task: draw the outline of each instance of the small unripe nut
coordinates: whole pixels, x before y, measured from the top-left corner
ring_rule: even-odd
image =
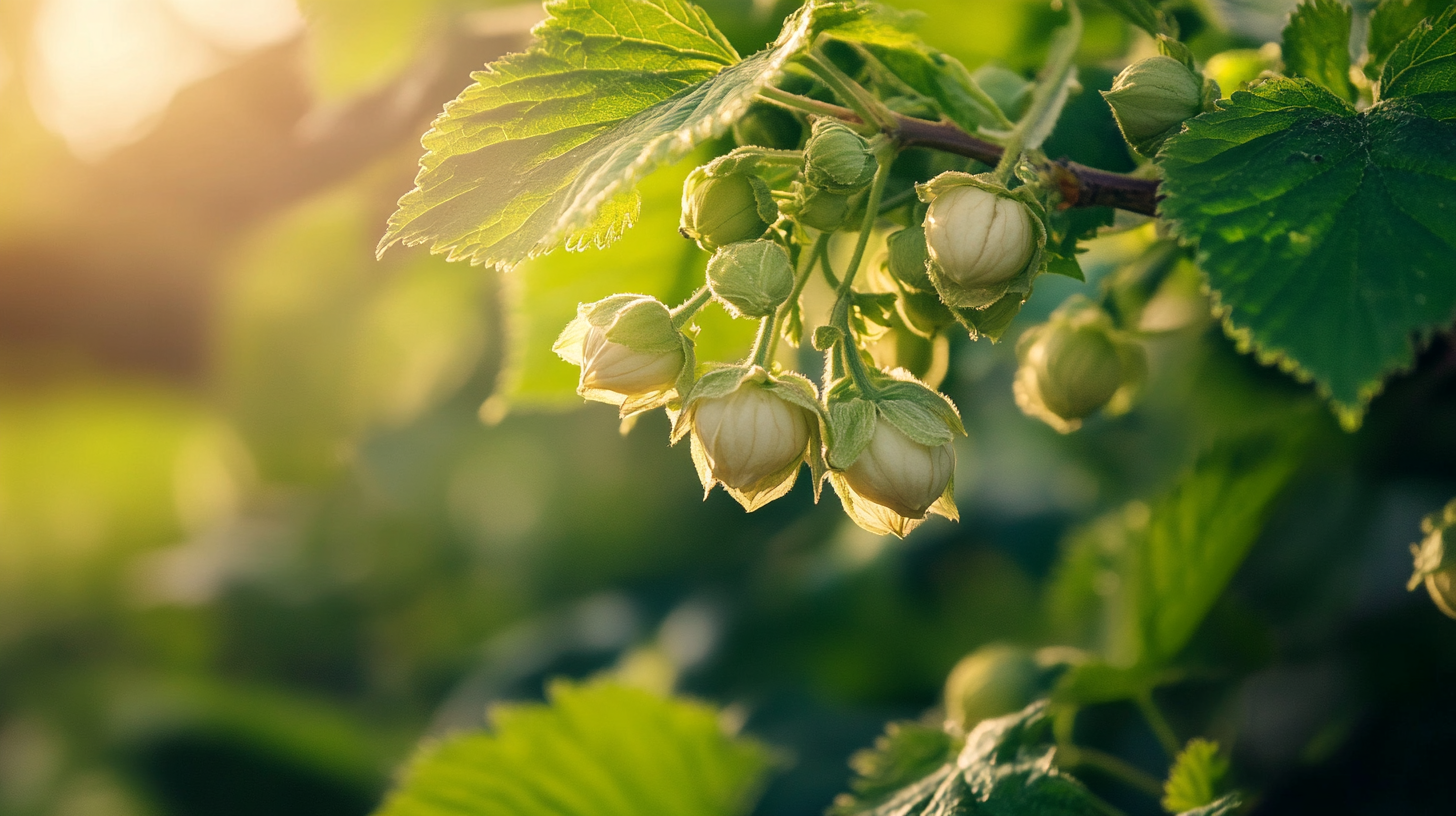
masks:
[[[978,649],[958,662],[949,675],[944,689],[944,701],[947,718],[963,732],[970,732],[980,721],[1019,711],[1035,698],[1040,670],[1031,652],[1025,649],[1003,644],[989,644]]]
[[[686,361],[681,337],[664,305],[652,298],[638,295],[617,295],[599,302],[581,306],[577,317],[563,331],[553,348],[558,355],[581,368],[578,393],[589,399],[621,405],[636,400],[666,394],[674,389]]]
[[[794,270],[788,254],[778,243],[766,239],[732,244],[720,248],[710,260],[707,270],[707,277],[711,290],[736,317],[762,318],[774,314],[780,305],[786,301],[792,292],[794,284]]]
[[[834,192],[809,185],[800,184],[796,186],[795,197],[785,209],[800,225],[825,232],[834,232],[844,225],[851,215],[851,194]]]
[[[845,480],[859,495],[907,519],[923,519],[926,513],[943,495],[954,472],[955,455],[952,443],[930,447],[914,441],[888,421],[882,419],[877,422],[869,444],[844,473]]]
[[[760,178],[744,173],[730,173],[722,175],[709,175],[701,167],[690,175],[684,187],[680,232],[706,250],[713,251],[719,247],[738,242],[755,240],[763,236],[776,216],[776,210],[766,185]]]
[[[807,411],[778,397],[760,383],[749,380],[725,396],[700,400],[693,405],[692,432],[703,452],[712,476],[730,488],[746,492],[804,457],[810,437],[810,417]]]
[[[970,185],[951,188],[939,194],[930,205],[924,224],[928,253],[948,280],[966,290],[984,289],[1009,280],[1024,270],[1036,249],[1036,236],[1030,211],[1020,201]]]
[[[814,122],[812,133],[805,147],[805,179],[810,186],[836,193],[851,193],[868,186],[874,179],[877,163],[866,140],[842,123],[831,119],[819,119]]]
[[[1178,132],[1183,122],[1201,112],[1204,102],[1204,81],[1181,62],[1170,57],[1159,55],[1142,60],[1127,67],[1115,80],[1111,90],[1103,93],[1128,143],[1140,154],[1152,158],[1166,139]]]
[[[1145,353],[1140,345],[1114,329],[1108,316],[1097,307],[1083,306],[1054,314],[1047,323],[1029,330],[1018,343],[1017,352],[1020,363],[1013,386],[1017,403],[1026,414],[1040,418],[1064,432],[1076,429],[1082,419],[1118,400],[1119,411],[1125,409],[1146,368]]]
[[[927,265],[929,258],[925,230],[922,225],[914,225],[890,235],[887,242],[888,254],[886,265],[891,275],[907,288],[923,292],[934,291],[928,274]]]
[[[1449,617],[1456,618],[1456,500],[1452,500],[1440,511],[1427,516],[1421,524],[1425,537],[1419,545],[1412,545],[1411,550],[1414,557],[1414,572],[1407,587],[1412,590],[1423,583],[1436,606]]]

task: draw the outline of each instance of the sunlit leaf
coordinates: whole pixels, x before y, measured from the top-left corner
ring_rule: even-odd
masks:
[[[715,711],[704,705],[662,698],[649,692],[603,682],[579,685],[562,682],[551,686],[548,704],[502,706],[493,711],[494,732],[459,735],[424,748],[411,764],[399,788],[391,794],[379,812],[383,816],[605,816],[733,816],[747,812],[756,797],[769,762],[768,752],[758,743],[725,735]]]
[[[810,39],[820,4],[810,4],[788,20],[779,39],[769,49],[742,60],[701,9],[683,0],[561,0],[548,6],[549,16],[535,31],[538,38],[529,51],[490,64],[438,119],[423,140],[426,150],[414,190],[402,198],[381,244],[381,251],[392,243],[425,244],[453,259],[508,267],[560,247],[607,246],[635,221],[639,203],[633,185],[655,167],[684,157],[699,142],[723,133]]]
[[[1229,768],[1229,761],[1220,754],[1218,744],[1204,739],[1194,739],[1189,741],[1176,758],[1164,786],[1163,807],[1171,813],[1179,813],[1207,806],[1214,803],[1223,779]]]

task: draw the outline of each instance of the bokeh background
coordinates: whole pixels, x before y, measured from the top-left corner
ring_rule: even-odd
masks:
[[[856,530],[829,497],[816,507],[805,487],[751,517],[721,493],[703,499],[685,449],[669,449],[660,415],[624,436],[610,407],[576,407],[571,368],[549,355],[550,340],[579,302],[638,288],[671,299],[695,288],[671,210],[683,167],[649,181],[649,212],[620,249],[527,266],[507,276],[396,248],[376,262],[373,249],[395,199],[411,186],[421,132],[480,64],[525,44],[540,5],[461,0],[243,0],[0,0],[0,813],[4,816],[363,816],[419,739],[481,725],[491,700],[539,698],[544,679],[622,667],[674,674],[682,690],[727,704],[789,760],[758,808],[762,816],[817,814],[845,784],[849,753],[870,743],[888,718],[919,716],[958,657],[987,642],[1058,643],[1055,567],[1068,531],[1130,500],[1154,495],[1204,441],[1244,426],[1300,427],[1314,453],[1197,648],[1219,667],[1166,701],[1189,732],[1211,727],[1233,748],[1241,779],[1268,790],[1261,812],[1451,813],[1448,769],[1456,754],[1456,626],[1403,586],[1419,518],[1456,493],[1456,356],[1437,338],[1414,373],[1396,382],[1359,435],[1345,435],[1306,390],[1236,354],[1211,321],[1191,268],[1165,304],[1169,332],[1155,344],[1152,398],[1135,413],[1065,438],[1017,412],[1011,398],[1012,347],[954,343],[944,386],[969,419],[957,482],[963,523],[932,522],[903,543]],[[1033,71],[1057,14],[1037,0],[906,0],[927,13],[926,38],[967,63]],[[1117,171],[1134,167],[1096,93],[1144,43],[1107,12],[1092,9],[1080,93],[1048,151]],[[1199,55],[1276,39],[1289,3],[1211,0],[1177,6]],[[704,0],[743,54],[771,39],[792,2]],[[1097,739],[1156,770],[1157,744],[1129,711],[1113,706],[1094,715]],[[1098,241],[1086,265],[1095,278],[1139,253],[1147,231]],[[1080,285],[1061,279],[1042,286],[1019,326],[1037,321]]]

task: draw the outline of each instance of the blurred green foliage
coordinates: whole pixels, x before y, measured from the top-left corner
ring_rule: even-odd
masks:
[[[969,433],[956,479],[963,523],[930,523],[904,544],[865,535],[803,489],[749,517],[720,493],[703,500],[685,450],[668,448],[666,422],[651,416],[625,437],[608,407],[572,408],[575,371],[548,350],[577,303],[628,290],[678,300],[690,294],[704,258],[675,234],[683,164],[648,178],[639,226],[610,251],[550,255],[504,276],[408,251],[373,260],[374,241],[414,171],[417,134],[466,81],[462,72],[431,85],[429,65],[455,55],[475,66],[525,42],[523,27],[471,33],[487,3],[307,2],[305,39],[244,57],[185,92],[147,137],[97,163],[80,163],[36,121],[26,83],[35,1],[0,4],[0,11],[0,523],[0,815],[367,814],[417,740],[481,726],[488,703],[542,697],[545,681],[662,657],[684,691],[731,705],[751,735],[785,751],[757,812],[761,816],[818,814],[848,785],[850,753],[870,745],[887,720],[916,718],[937,703],[948,670],[986,642],[1097,647],[1127,628],[1131,592],[1208,607],[1206,623],[1188,632],[1176,611],[1139,624],[1158,655],[1187,640],[1176,678],[1087,663],[1075,678],[1090,685],[1178,681],[1156,692],[1176,730],[1217,735],[1240,784],[1267,790],[1257,813],[1446,813],[1445,769],[1456,752],[1456,631],[1423,597],[1403,591],[1418,521],[1456,491],[1456,387],[1449,339],[1438,339],[1377,404],[1359,434],[1345,435],[1311,393],[1236,353],[1209,317],[1197,269],[1178,263],[1144,309],[1153,373],[1141,408],[1064,437],[1021,415],[1010,397],[1015,345],[957,343],[944,387],[963,409]],[[993,61],[1025,75],[1039,65],[1056,14],[1041,1],[908,0],[929,42],[975,67]],[[1149,41],[1100,7],[1089,11],[1082,86],[1047,150],[1114,171],[1135,166],[1098,96],[1130,53],[1149,53]],[[1276,37],[1287,3],[1165,2],[1200,56]],[[1181,535],[1210,542],[1200,503],[1217,496],[1232,506],[1227,545],[1250,553],[1224,595],[1207,598],[1197,583],[1222,571],[1217,556],[1172,578],[1156,566]],[[1078,736],[1156,770],[1167,760],[1131,702],[1091,708]],[[704,2],[742,54],[760,47],[794,3]],[[1080,262],[1094,283],[1147,260],[1159,238],[1146,226],[1097,240]],[[745,329],[713,310],[702,356],[726,359],[750,343]],[[1040,320],[1083,284],[1061,277],[1043,281],[1011,335]],[[1226,461],[1254,445],[1264,481],[1218,493]],[[1157,808],[1091,771],[1088,785],[1134,815]],[[333,121],[345,121],[332,167],[302,147]],[[276,125],[277,141],[215,113]],[[387,111],[406,108],[406,122],[391,131]]]

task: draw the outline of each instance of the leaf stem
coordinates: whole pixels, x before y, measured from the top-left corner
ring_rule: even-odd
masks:
[[[807,67],[821,80],[864,121],[882,130],[893,125],[893,114],[876,98],[838,68],[817,49],[807,57]]]
[[[1093,748],[1071,745],[1061,745],[1058,750],[1060,755],[1068,766],[1093,768],[1153,798],[1160,798],[1163,793],[1162,785],[1158,779],[1116,756]]]
[[[712,297],[712,293],[709,287],[705,285],[698,290],[690,299],[670,311],[672,324],[675,329],[681,330]]]
[[[1182,745],[1174,730],[1154,701],[1151,692],[1144,692],[1135,698],[1136,704],[1154,732],[1163,748],[1170,758],[1176,757]]]
[[[788,298],[779,308],[774,316],[775,324],[767,357],[771,359],[776,351],[778,342],[782,334],[781,329],[783,321],[796,306],[820,256],[826,249],[830,235],[829,233],[821,233],[808,251],[803,253],[796,274],[794,285]]]
[[[753,365],[767,369],[773,349],[773,340],[778,322],[778,311],[774,314],[760,319],[760,326],[754,344],[751,356],[751,361]]]
[[[1011,132],[994,173],[997,179],[1004,185],[1009,181],[1016,165],[1027,148],[1036,149],[1044,137],[1036,135],[1044,130],[1048,134],[1051,128],[1047,125],[1046,118],[1056,119],[1066,99],[1065,85],[1071,72],[1075,70],[1074,59],[1082,37],[1083,21],[1077,0],[1063,0],[1069,15],[1068,25],[1054,36],[1051,50],[1040,81],[1034,93],[1028,109]]]

